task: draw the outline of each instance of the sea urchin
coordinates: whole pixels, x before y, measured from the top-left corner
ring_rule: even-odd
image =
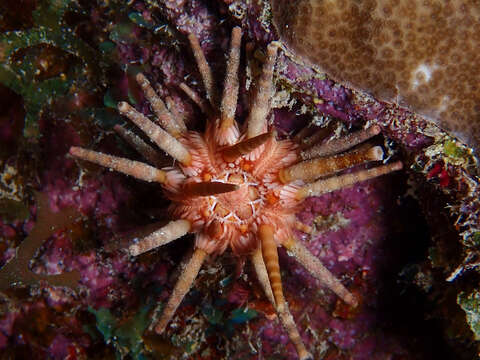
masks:
[[[302,200],[307,197],[331,191],[400,169],[402,165],[398,162],[355,172],[317,180],[358,164],[383,159],[383,150],[379,147],[361,147],[356,150],[336,155],[379,133],[379,128],[374,126],[342,138],[304,150],[291,140],[277,140],[269,128],[267,120],[273,89],[272,81],[278,46],[275,42],[268,45],[266,58],[256,89],[248,118],[242,131],[235,120],[239,84],[237,75],[240,57],[241,29],[237,27],[233,29],[222,98],[218,98],[211,71],[195,35],[190,35],[189,39],[207,94],[206,102],[184,83],[180,86],[208,117],[205,133],[189,131],[174,107],[167,108],[142,74],[138,74],[137,79],[151,105],[156,117],[156,124],[125,102],[119,103],[118,110],[137,125],[155,144],[178,162],[174,168],[159,168],[147,164],[76,147],[70,149],[71,155],[149,182],[153,181],[161,184],[167,197],[172,201],[170,213],[175,220],[128,247],[129,254],[135,256],[174,241],[189,232],[195,234],[195,250],[179,278],[161,317],[153,326],[157,333],[162,333],[196,277],[206,257],[212,254],[221,254],[228,248],[238,257],[247,257],[252,261],[259,281],[277,313],[301,359],[311,358],[302,341],[283,294],[278,258],[277,247],[283,246],[315,277],[350,305],[355,306],[358,300],[294,237],[293,228],[305,230],[309,227],[297,221],[295,214]],[[115,129],[151,163],[155,165],[155,149],[121,126]]]

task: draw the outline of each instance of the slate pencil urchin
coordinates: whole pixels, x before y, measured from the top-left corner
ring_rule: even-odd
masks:
[[[71,155],[135,177],[142,180],[161,183],[166,196],[172,201],[170,213],[175,220],[128,247],[129,254],[135,256],[174,241],[189,232],[195,234],[194,252],[180,276],[159,320],[153,326],[157,333],[162,333],[184,297],[191,287],[206,257],[213,254],[221,254],[229,248],[236,257],[248,257],[254,266],[257,277],[302,360],[311,358],[302,341],[283,294],[278,258],[277,247],[282,246],[315,277],[347,303],[356,307],[357,300],[294,235],[293,228],[308,232],[308,226],[299,222],[295,215],[302,201],[306,198],[350,186],[356,183],[400,169],[402,164],[397,162],[338,176],[326,177],[358,164],[383,159],[383,151],[379,146],[363,147],[343,154],[337,155],[379,133],[379,128],[374,126],[342,138],[301,151],[299,145],[290,140],[277,140],[269,128],[267,120],[273,90],[273,74],[278,48],[276,42],[267,46],[267,55],[256,89],[245,126],[241,128],[235,119],[239,87],[238,70],[240,59],[241,29],[236,26],[232,33],[226,76],[222,96],[218,96],[211,70],[195,36],[190,34],[189,39],[199,71],[206,89],[207,102],[184,83],[180,86],[208,117],[205,133],[189,131],[174,109],[169,110],[152,88],[144,75],[138,73],[137,80],[149,101],[156,116],[156,124],[125,102],[119,103],[118,110],[133,122],[160,148],[177,161],[177,167],[160,169],[144,163],[76,147],[70,149]],[[154,154],[158,151],[135,135],[117,126],[117,131],[154,166]]]

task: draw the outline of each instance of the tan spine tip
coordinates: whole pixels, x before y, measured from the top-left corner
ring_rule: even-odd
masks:
[[[77,157],[78,157],[80,152],[81,152],[81,148],[73,146],[71,147],[70,147],[69,151],[70,155]]]
[[[379,146],[373,146],[369,151],[369,159],[374,161],[377,160],[383,160],[384,153],[383,149]]]
[[[135,244],[133,244],[129,246],[128,250],[130,255],[135,257],[142,253],[142,252],[139,246]]]
[[[343,300],[349,305],[353,307],[357,307],[358,305],[358,301],[356,297],[351,293],[348,293],[344,295]]]
[[[130,107],[128,103],[122,101],[117,104],[117,109],[118,107],[119,112],[124,113],[125,113],[129,110],[129,106]]]
[[[268,56],[272,56],[270,57],[276,56],[277,53],[280,46],[280,43],[276,41],[272,41],[267,47],[267,52]]]
[[[239,37],[242,33],[242,31],[241,27],[237,26],[235,26],[232,30],[232,37],[235,38]]]
[[[183,270],[164,309],[161,317],[158,322],[154,327],[156,333],[160,334],[164,331],[187,292],[189,291],[207,255],[207,254],[204,250],[197,248]]]
[[[148,82],[148,81],[144,75],[142,74],[144,73],[138,73],[135,78],[138,84],[139,83],[141,86],[144,82]]]
[[[391,170],[393,171],[397,171],[402,169],[403,167],[403,163],[401,161],[397,161],[397,162],[391,164]]]

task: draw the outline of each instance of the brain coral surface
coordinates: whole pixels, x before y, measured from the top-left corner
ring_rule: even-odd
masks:
[[[299,0],[295,2],[272,0],[274,19],[281,37],[292,50],[319,67],[337,81],[343,82],[357,89],[367,91],[380,100],[397,103],[427,117],[437,120],[441,126],[451,131],[470,144],[478,144],[480,140],[480,29],[480,2],[454,0],[448,1],[371,0],[359,1],[337,0]]]

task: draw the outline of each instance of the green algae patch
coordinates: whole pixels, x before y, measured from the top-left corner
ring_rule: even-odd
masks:
[[[472,234],[470,238],[472,245],[476,247],[480,247],[480,232],[476,232]]]
[[[135,315],[126,319],[117,319],[108,308],[101,308],[96,310],[91,307],[87,310],[96,316],[96,325],[97,329],[102,335],[106,343],[112,343],[116,351],[116,359],[122,359],[128,356],[133,359],[139,360],[146,359],[144,352],[143,334],[150,322],[149,312],[151,307],[150,302],[141,307]]]
[[[445,154],[450,157],[459,158],[463,157],[467,155],[466,150],[458,146],[457,146],[455,142],[450,140],[447,140],[443,145],[443,149]]]
[[[34,139],[39,137],[38,120],[44,110],[51,105],[61,96],[65,95],[74,88],[76,83],[97,68],[98,58],[92,48],[75,35],[73,30],[65,23],[64,17],[65,13],[76,5],[76,1],[41,1],[32,14],[36,27],[24,30],[8,31],[0,35],[0,82],[4,85],[23,97],[25,110],[25,124],[23,133],[26,138]]]
[[[243,308],[240,308],[233,310],[230,316],[229,321],[230,321],[236,324],[241,324],[249,321],[257,316],[258,314],[255,310],[247,308],[241,309]]]
[[[236,325],[243,324],[255,318],[258,314],[255,310],[244,307],[232,309],[228,309],[229,302],[222,298],[214,301],[214,303],[207,305],[202,308],[202,312],[210,325],[206,331],[207,337],[216,333],[225,334],[228,338],[234,335]]]
[[[464,311],[466,315],[466,319],[468,324],[474,335],[475,340],[480,340],[480,293],[477,289],[471,293],[467,295],[465,292],[461,292],[457,297],[457,302]]]
[[[142,14],[139,12],[131,12],[128,16],[131,21],[137,25],[148,29],[154,29],[155,25],[156,24],[152,21],[144,18]]]

